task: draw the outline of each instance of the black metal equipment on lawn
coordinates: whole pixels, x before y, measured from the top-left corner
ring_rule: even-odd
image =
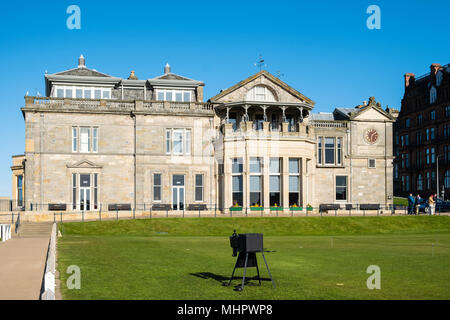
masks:
[[[230,286],[235,272],[236,268],[244,268],[242,283],[243,284],[235,289],[238,291],[242,291],[244,288],[246,275],[246,271],[248,267],[256,267],[258,280],[261,286],[261,280],[258,265],[256,253],[259,252],[261,253],[268,271],[272,284],[274,288],[276,287],[271,274],[265,257],[263,252],[271,252],[269,251],[264,251],[263,246],[263,234],[257,233],[237,234],[235,229],[233,234],[230,238],[230,245],[233,250],[233,257],[238,256],[233,272],[229,281],[222,284],[225,286]]]

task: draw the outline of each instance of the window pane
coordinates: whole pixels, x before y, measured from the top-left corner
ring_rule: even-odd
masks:
[[[92,129],[93,131],[93,151],[96,152],[97,152],[98,146],[98,128],[94,128]]]
[[[185,131],[186,135],[186,154],[190,154],[191,146],[191,131],[189,130],[187,130]]]
[[[243,190],[243,177],[241,176],[233,176],[232,179],[232,188],[233,192],[242,192]]]
[[[154,186],[154,201],[161,201],[161,187],[159,186]]]
[[[296,159],[289,159],[289,173],[296,174],[294,173],[299,173],[299,159],[295,158]]]
[[[195,190],[195,201],[203,201],[203,187],[196,187]]]
[[[84,89],[84,98],[87,99],[91,99],[91,91],[90,89],[86,89],[85,91]]]
[[[103,92],[103,99],[110,99],[110,92],[106,90],[104,91]]]
[[[184,175],[173,175],[173,185],[176,186],[176,185],[180,186],[184,186]]]
[[[175,101],[180,102],[182,101],[182,92],[180,91],[176,91],[175,96]]]
[[[261,191],[261,176],[250,176],[250,191],[253,192],[257,192]]]
[[[88,128],[80,128],[80,151],[83,152],[89,152],[89,136],[90,129]]]
[[[72,98],[72,89],[66,89],[65,92],[65,97],[68,98]]]
[[[170,153],[171,151],[171,132],[172,131],[168,130],[166,132],[166,153]]]
[[[289,192],[299,192],[299,177],[297,176],[290,176],[289,179]]]
[[[173,152],[176,153],[182,153],[183,151],[183,132],[181,131],[174,131],[173,134]]]
[[[95,99],[101,99],[101,91],[100,89],[96,89],[95,91],[94,89],[94,95]]]
[[[196,186],[203,186],[203,175],[201,174],[197,174],[195,177],[196,181],[195,179],[196,183],[195,181]]]
[[[161,185],[161,174],[154,174],[154,185],[159,185],[157,186]]]
[[[270,173],[280,173],[280,158],[271,158],[270,161]]]
[[[347,177],[345,176],[336,176],[336,200],[346,200],[347,198]]]
[[[270,176],[270,192],[279,192],[280,190],[280,180],[281,182],[280,176]]]
[[[261,171],[261,158],[250,158],[250,172],[255,173],[260,173]]]
[[[168,101],[172,101],[172,91],[166,91],[166,100]]]
[[[325,138],[325,163],[328,164],[334,164],[335,143],[335,139],[333,138]]]
[[[234,158],[232,161],[232,173],[242,173],[243,171],[243,167],[242,158]]]
[[[64,96],[64,90],[62,89],[57,89],[57,97],[59,98],[63,98]]]
[[[91,176],[88,174],[81,174],[80,177],[80,187],[90,187],[91,185]]]
[[[164,100],[164,92],[162,91],[158,91],[157,96],[157,100],[161,101]]]
[[[73,152],[77,152],[78,148],[77,149],[78,145],[77,130],[77,128],[73,128],[72,131],[72,150]]]
[[[189,102],[191,101],[190,96],[190,92],[184,92],[183,95],[183,101],[185,102]]]
[[[76,98],[82,98],[83,96],[83,90],[81,89],[76,89]]]

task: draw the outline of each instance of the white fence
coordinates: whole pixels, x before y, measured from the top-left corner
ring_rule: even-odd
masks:
[[[41,296],[41,300],[55,300],[55,284],[56,262],[56,244],[57,230],[56,223],[53,223],[51,235],[49,245],[48,251],[45,271],[44,278],[44,291]]]
[[[0,237],[2,242],[4,242],[10,239],[11,237],[11,225],[9,224],[0,224]]]

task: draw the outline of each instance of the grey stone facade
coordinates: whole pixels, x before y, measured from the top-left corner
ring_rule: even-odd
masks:
[[[312,114],[314,102],[267,72],[260,72],[213,97],[207,102],[203,102],[203,83],[171,73],[167,65],[162,76],[146,80],[137,80],[133,72],[129,79],[115,78],[86,68],[83,61],[78,68],[46,76],[47,98],[27,97],[22,111],[26,122],[24,166],[14,170],[24,169],[24,201],[26,210],[47,211],[49,204],[66,204],[69,211],[84,211],[106,210],[112,204],[127,204],[140,211],[159,205],[182,211],[191,205],[202,205],[223,210],[237,205],[236,198],[243,207],[260,206],[264,207],[317,206],[322,203],[358,204],[363,203],[392,204],[392,118],[371,98],[368,104],[346,109],[337,109],[331,114]],[[82,99],[58,96],[53,86],[69,89],[97,87],[111,89],[110,99]],[[159,100],[157,93],[171,88],[190,101],[177,101],[170,95],[173,101]],[[242,178],[236,178],[232,159],[242,160]],[[255,175],[253,160],[258,159],[262,169]],[[242,197],[235,191],[235,181],[241,181]],[[325,148],[324,141],[333,141],[333,152]],[[333,163],[320,163],[319,153],[329,161],[332,157]],[[279,159],[278,171],[273,172],[274,159]],[[258,193],[252,192],[256,181],[260,181]],[[292,164],[298,165],[298,171],[292,171]]]

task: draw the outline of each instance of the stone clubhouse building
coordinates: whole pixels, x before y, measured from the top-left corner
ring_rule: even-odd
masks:
[[[261,71],[204,101],[204,82],[171,73],[171,68],[167,63],[161,76],[139,80],[133,70],[127,79],[114,77],[86,67],[85,60],[81,55],[77,68],[45,75],[46,97],[25,96],[25,106],[21,108],[25,122],[25,154],[13,157],[12,182],[14,206],[37,213],[52,210],[79,211],[140,210],[160,209],[177,211],[206,209],[227,212],[231,208],[274,208],[317,207],[321,204],[378,204],[385,205],[392,204],[393,190],[393,151],[392,126],[395,118],[371,97],[368,102],[349,108],[337,108],[331,113],[313,113],[314,102],[267,71]]]

